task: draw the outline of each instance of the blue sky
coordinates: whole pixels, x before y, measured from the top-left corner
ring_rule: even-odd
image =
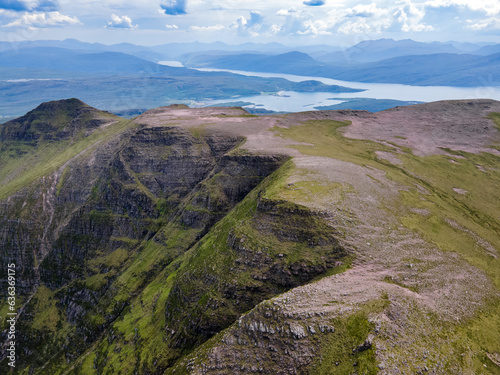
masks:
[[[290,45],[325,44],[343,46],[355,44],[363,40],[385,38],[404,39],[409,38],[420,41],[500,42],[500,0],[404,0],[400,1],[270,0],[127,0],[0,0],[0,39],[6,41],[74,38],[89,42],[114,43],[127,42],[148,45],[176,42],[200,41],[205,42],[221,41],[233,44],[252,42],[266,43],[275,41]]]

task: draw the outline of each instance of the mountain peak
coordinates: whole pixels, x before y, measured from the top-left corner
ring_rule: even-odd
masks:
[[[284,53],[277,56],[278,57],[283,60],[284,63],[288,61],[299,62],[315,62],[315,60],[309,55],[305,53],[297,51],[292,51],[290,52]]]
[[[112,115],[110,113],[98,110],[75,98],[67,99],[45,102],[23,116],[5,123],[0,129],[0,141],[16,141],[37,142],[41,140],[61,140],[69,138],[76,135],[81,129],[88,133],[105,123],[108,122]]]
[[[38,107],[28,113],[43,111],[64,110],[71,110],[80,109],[84,107],[91,107],[79,99],[75,98],[71,98],[69,99],[64,99],[46,102],[41,103]]]

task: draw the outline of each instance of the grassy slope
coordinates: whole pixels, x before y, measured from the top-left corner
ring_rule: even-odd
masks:
[[[374,325],[368,321],[366,312],[382,311],[383,307],[389,301],[379,300],[365,306],[361,310],[349,316],[334,319],[330,322],[336,328],[335,332],[329,334],[320,341],[320,354],[311,367],[310,373],[315,375],[348,374],[354,372],[373,375],[378,373],[377,362],[375,354],[376,349],[373,344],[368,350],[356,351],[355,349],[364,344],[371,332],[373,332]]]
[[[177,284],[189,294],[203,289],[196,302],[181,305],[183,314],[179,315],[180,329],[191,321],[219,319],[222,326],[228,325],[241,314],[241,306],[232,305],[220,292],[227,282],[246,287],[250,285],[258,287],[260,283],[251,277],[251,273],[258,273],[259,269],[232,271],[238,254],[228,245],[229,232],[248,236],[245,246],[263,250],[269,248],[269,255],[278,259],[278,253],[284,253],[288,263],[299,262],[319,264],[323,261],[314,249],[295,242],[280,241],[271,234],[261,235],[251,226],[256,211],[258,194],[278,184],[292,165],[288,164],[264,181],[225,217],[196,245],[163,268],[157,270],[154,279],[145,283],[143,275],[162,262],[166,255],[192,241],[193,233],[171,223],[161,231],[169,237],[166,245],[151,240],[124,265],[123,272],[113,283],[113,288],[120,291],[112,298],[118,302],[128,299],[128,306],[97,343],[83,355],[79,359],[73,367],[57,366],[52,368],[53,373],[63,373],[68,370],[75,373],[92,374],[95,366],[112,373],[128,373],[133,370],[144,372],[172,365],[179,356],[188,352],[171,347],[172,334],[166,331],[165,309],[173,286]],[[314,227],[318,227],[316,235],[322,237],[326,226],[312,217]],[[345,266],[337,268],[336,273],[345,270],[349,263],[347,258]],[[222,307],[213,307],[215,300]],[[169,305],[175,308],[175,298]],[[218,280],[208,285],[207,280]],[[271,290],[266,297],[274,295]]]
[[[4,142],[0,155],[0,164],[2,167],[0,170],[0,199],[4,199],[16,192],[24,187],[29,186],[43,176],[49,175],[57,170],[70,160],[81,153],[91,149],[91,148],[99,143],[110,139],[126,130],[134,127],[138,125],[130,120],[123,120],[113,116],[109,120],[118,119],[117,123],[103,128],[97,129],[88,136],[81,134],[72,139],[57,141],[42,141],[36,148],[21,142]]]
[[[1,142],[0,163],[0,199],[4,199],[24,188],[33,188],[43,176],[47,176],[55,172],[75,157],[91,150],[100,143],[108,141],[121,133],[138,125],[132,122],[101,111],[98,116],[117,122],[102,128],[98,128],[86,136],[83,131],[68,139],[56,140],[47,140],[40,138],[37,146],[20,141],[14,142]],[[66,341],[67,335],[71,333],[72,327],[67,320],[63,311],[56,303],[58,300],[56,291],[52,291],[42,284],[38,289],[31,302],[24,312],[32,317],[22,323],[18,323],[19,332],[34,330],[38,332],[37,337],[40,341],[40,349],[47,343],[49,350],[55,353],[59,352]],[[110,267],[118,268],[116,258],[123,258],[119,249],[107,257],[103,262],[108,262]],[[94,278],[86,281],[96,289],[106,281]],[[65,118],[52,118],[50,123],[63,125],[69,121]],[[64,171],[58,183],[58,191],[64,182]],[[17,301],[17,306],[21,306],[25,299],[21,297]],[[7,304],[2,304],[1,312],[5,311]],[[115,271],[113,269],[108,276],[112,276]]]
[[[303,153],[311,155],[325,156],[372,167],[385,171],[390,178],[409,187],[409,191],[401,193],[399,204],[403,207],[426,208],[432,215],[423,217],[417,214],[401,217],[402,224],[418,231],[427,239],[435,243],[443,250],[458,251],[472,264],[485,271],[500,289],[500,279],[498,273],[500,266],[500,260],[490,254],[486,250],[476,246],[474,232],[497,248],[500,243],[500,222],[498,218],[499,208],[490,202],[500,201],[500,192],[497,188],[500,182],[500,172],[497,167],[500,162],[500,157],[489,153],[471,154],[463,152],[453,152],[458,158],[446,155],[437,155],[422,157],[414,156],[408,148],[404,154],[396,154],[394,149],[370,141],[347,139],[342,136],[338,129],[349,124],[335,121],[311,121],[307,125],[278,130],[282,135],[315,146],[294,146]],[[403,162],[402,166],[394,165],[376,156],[375,151],[393,152]],[[471,232],[455,228],[446,221],[452,220]],[[452,188],[462,188],[467,190],[467,194],[459,194]],[[425,188],[430,194],[417,191],[417,185]],[[478,166],[484,168],[483,172]]]
[[[377,158],[374,151],[392,152],[391,148],[367,141],[346,139],[337,131],[347,123],[327,121],[313,121],[304,126],[278,130],[282,135],[315,146],[297,146],[302,153],[331,157],[384,170],[393,179],[410,187],[409,191],[401,193],[399,200],[401,207],[415,207],[428,209],[432,213],[423,219],[402,209],[401,223],[415,230],[444,251],[457,251],[471,263],[486,272],[498,287],[498,261],[476,243],[475,233],[495,246],[499,244],[495,207],[484,203],[499,200],[493,182],[499,180],[498,158],[490,154],[459,154],[466,159],[454,158],[456,163],[450,163],[450,156],[415,157],[408,149],[400,158],[405,166],[395,166]],[[227,235],[234,222],[240,223],[235,229],[249,235],[249,242],[253,241],[252,228],[245,223],[255,208],[254,192],[214,228],[199,245],[168,266],[132,300],[130,309],[114,325],[112,330],[117,337],[110,343],[107,339],[101,340],[97,348],[82,356],[76,368],[83,373],[94,373],[94,364],[116,373],[168,365],[180,353],[167,348],[164,343],[168,336],[162,329],[166,323],[164,307],[176,278],[194,269],[203,274],[216,272],[218,276],[224,278],[231,264],[232,255],[227,254]],[[486,363],[490,372],[495,373],[495,366],[485,354],[500,352],[500,309],[496,300],[484,306],[480,314],[462,325],[437,322],[438,331],[424,340],[445,343],[439,350],[453,361],[460,352],[468,353],[462,358],[462,366],[478,373],[484,372]],[[314,373],[327,374],[339,369],[331,365],[337,361],[343,366],[355,358],[358,368],[369,373],[376,373],[373,348],[354,357],[338,348],[354,347],[362,343],[371,329],[365,314],[380,310],[379,303],[364,307],[360,314],[334,322],[336,327],[343,327],[322,341],[322,359],[311,369]],[[292,168],[289,164],[275,174],[263,193],[263,197],[295,199],[296,191],[285,183]],[[340,200],[343,193],[351,191],[351,187],[334,184],[326,185],[312,181],[299,187],[309,192],[311,197],[324,191],[336,191]],[[150,264],[158,259],[166,249],[150,243],[141,255]],[[220,333],[196,351],[198,359],[219,341]],[[284,253],[288,249],[278,249],[279,245],[263,238],[262,247],[272,247]],[[218,298],[217,288],[209,288],[204,299]],[[178,236],[173,236],[171,243],[175,248],[177,239],[183,240],[183,230],[179,227]],[[461,187],[469,191],[463,196],[454,192],[452,187]],[[423,195],[415,188],[416,183],[431,193]],[[457,222],[462,230],[448,224],[449,219]],[[240,282],[247,283],[252,281],[242,273]],[[224,252],[214,252],[214,248],[226,248]],[[129,283],[134,279],[124,275],[123,279]],[[479,170],[477,165],[482,166],[486,172]]]
[[[500,202],[500,168],[500,157],[489,153],[473,154],[448,150],[451,155],[416,156],[407,148],[404,154],[396,154],[394,149],[374,142],[344,138],[339,129],[349,123],[332,121],[309,121],[305,125],[274,129],[283,136],[309,145],[293,146],[305,154],[330,157],[361,165],[373,167],[386,172],[388,177],[407,186],[409,190],[401,192],[398,203],[401,208],[400,220],[402,224],[415,231],[444,251],[453,251],[458,253],[471,264],[485,272],[500,290],[500,259],[489,251],[484,239],[496,249],[500,249],[500,208],[491,202]],[[458,358],[463,351],[468,353],[462,360],[463,367],[477,373],[487,372],[498,373],[498,367],[486,357],[486,353],[500,353],[500,302],[493,298],[476,317],[461,325],[437,322],[438,329],[433,339],[444,344],[440,349],[449,358]],[[376,157],[375,151],[393,152],[403,163],[401,167]],[[427,209],[430,215],[408,214],[410,207]],[[494,121],[500,127],[500,114],[491,114]],[[453,188],[465,189],[467,194],[458,194]],[[423,187],[427,192],[417,190],[417,186]],[[491,147],[499,148],[497,143]]]
[[[166,224],[161,231],[164,241],[151,240],[131,243],[129,239],[114,239],[125,243],[111,254],[104,252],[89,260],[87,265],[93,276],[80,280],[76,280],[69,286],[75,290],[112,290],[95,306],[86,306],[89,312],[80,323],[85,329],[97,331],[118,308],[125,307],[109,329],[100,334],[95,344],[75,362],[66,365],[64,344],[74,346],[76,342],[67,340],[74,332],[74,327],[67,320],[62,307],[55,304],[61,291],[53,291],[41,285],[28,308],[34,320],[27,320],[25,330],[35,329],[40,348],[50,348],[52,358],[43,365],[35,368],[41,373],[95,373],[96,366],[112,373],[129,373],[134,370],[141,372],[167,366],[182,354],[180,350],[170,348],[165,342],[169,340],[165,328],[165,306],[172,287],[180,275],[203,275],[210,271],[222,284],[227,278],[236,255],[227,245],[227,239],[236,222],[241,223],[238,233],[243,235],[252,232],[252,244],[260,248],[269,247],[271,257],[277,257],[279,252],[285,254],[288,263],[305,262],[309,264],[318,264],[323,262],[320,256],[301,243],[281,241],[271,235],[263,237],[249,224],[256,208],[257,191],[254,191],[210,232],[197,247],[180,256],[194,241],[199,231],[171,222]],[[8,143],[0,157],[3,162],[2,174],[4,183],[0,187],[0,198],[9,196],[24,187],[32,185],[42,177],[60,170],[62,174],[57,187],[59,192],[64,183],[65,173],[59,169],[71,159],[92,149],[95,145],[138,125],[128,120],[121,120],[114,124],[96,131],[86,138],[81,134],[68,141],[39,141],[39,148],[19,143]],[[225,326],[242,312],[220,310],[216,311]],[[243,287],[255,283],[248,271],[237,275],[235,283]],[[213,298],[222,299],[215,287],[202,296],[201,300],[206,302]],[[311,227],[318,228],[317,235],[321,237],[325,228],[317,219],[311,217]],[[259,191],[279,181],[279,174],[268,180]],[[194,315],[200,313],[198,306],[191,306]],[[39,358],[47,358],[47,353],[40,353]],[[212,251],[215,243],[220,251]],[[210,195],[215,198],[218,191]]]

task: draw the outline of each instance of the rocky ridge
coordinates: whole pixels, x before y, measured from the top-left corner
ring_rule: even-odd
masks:
[[[401,108],[373,114],[362,111],[322,111],[279,116],[255,117],[237,108],[190,109],[182,105],[150,110],[132,121],[111,117],[74,100],[44,104],[29,114],[0,127],[2,154],[7,177],[0,185],[1,254],[0,278],[5,285],[5,262],[17,263],[22,312],[19,317],[22,371],[30,373],[336,373],[451,373],[495,373],[495,357],[500,351],[494,340],[498,294],[498,212],[484,201],[498,201],[498,130],[500,103],[492,101],[444,102]],[[42,146],[71,151],[66,159],[55,159],[51,172],[37,178],[25,167],[28,154]],[[32,182],[13,192],[16,179]],[[401,124],[390,134],[391,120]],[[471,133],[480,134],[468,143]]]

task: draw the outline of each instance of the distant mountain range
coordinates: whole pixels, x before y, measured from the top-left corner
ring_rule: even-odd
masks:
[[[1,51],[0,64],[0,119],[8,120],[45,101],[78,96],[94,106],[107,109],[117,113],[135,115],[147,109],[175,103],[188,103],[255,95],[285,91],[308,92],[356,92],[363,91],[334,85],[327,85],[317,81],[292,82],[281,78],[267,78],[251,77],[222,72],[204,72],[187,68],[166,66],[121,52],[97,51],[41,46]]]
[[[325,65],[317,61],[307,54],[295,51],[277,55],[255,54],[246,53],[242,54],[202,53],[193,53],[184,55],[181,60],[184,65],[190,67],[210,67],[234,70],[291,73],[293,70],[293,74],[305,75],[309,74],[310,69],[316,69]]]
[[[22,41],[23,42],[10,42],[0,41],[0,54],[8,51],[15,52],[22,50],[41,47],[46,48],[54,48],[52,47],[74,50],[81,52],[120,52],[156,62],[163,60],[176,59],[185,54],[193,52],[217,51],[232,52],[247,52],[277,54],[290,52],[295,50],[313,55],[317,54],[332,53],[336,51],[341,51],[340,47],[324,45],[319,45],[296,47],[286,46],[279,43],[246,43],[238,45],[229,45],[221,42],[207,43],[194,42],[192,43],[170,43],[154,46],[140,46],[128,43],[123,43],[111,45],[106,45],[99,43],[88,43],[73,39],[66,39],[62,41],[54,40]]]
[[[294,74],[302,76],[324,77],[347,81],[472,87],[483,86],[500,86],[500,44],[488,45],[455,42],[441,43],[424,43],[407,40],[382,39],[362,42],[345,50],[331,46],[320,45],[292,47],[277,43],[230,45],[223,43],[171,43],[155,46],[139,46],[128,43],[109,45],[82,42],[74,39],[67,39],[62,41],[48,40],[15,42],[0,42],[0,119],[18,116],[41,102],[77,96],[94,106],[122,113],[138,114],[145,109],[179,102],[186,103],[217,99],[234,101],[237,97],[282,91],[313,92],[350,92],[359,91],[345,87],[325,85],[317,81],[297,83],[283,79],[247,77],[221,72],[202,72],[191,68],[209,67],[222,69]],[[370,102],[364,101],[350,104],[367,109],[396,105],[396,102]],[[166,60],[182,61],[186,67],[174,67],[157,64]]]
[[[170,74],[174,72],[179,72],[179,68],[175,68],[159,65],[153,62],[128,54],[120,52],[105,51],[91,52],[83,50],[77,50],[55,47],[35,47],[21,49],[17,51],[2,51],[2,57],[0,61],[0,66],[11,68],[32,68],[38,70],[48,70],[59,74],[60,72],[87,73],[126,73],[137,74],[146,71],[156,75],[160,74]],[[183,73],[189,73],[188,69],[180,68]]]
[[[408,40],[379,39],[381,40],[363,41],[354,46],[342,51],[319,53],[315,51],[308,54],[298,51],[288,52],[280,54],[250,53],[231,53],[227,51],[213,51],[193,52],[183,55],[180,59],[185,66],[262,72],[283,73],[331,78],[348,81],[390,83],[417,85],[439,85],[468,87],[500,85],[500,44],[482,46],[477,44],[452,42],[446,43],[424,43]]]
[[[478,50],[474,51],[474,54],[483,55],[489,55],[491,54],[500,53],[500,44],[496,44],[494,45],[488,45],[483,47]]]
[[[440,54],[396,57],[391,59],[359,65],[351,68],[341,69],[334,75],[338,79],[348,81],[396,83],[424,86],[429,86],[437,85],[465,87],[500,86],[500,53],[484,56],[464,54]]]
[[[372,62],[400,56],[415,55],[424,55],[440,53],[465,53],[466,51],[459,48],[451,43],[442,43],[438,42],[428,43],[417,42],[410,39],[396,41],[391,39],[381,39],[377,40],[371,40],[363,41],[345,50],[327,54],[317,57],[318,60],[323,62],[340,63],[365,62]],[[479,45],[475,47],[479,50]]]
[[[156,62],[162,60],[177,59],[183,55],[190,53],[204,53],[210,51],[210,53],[250,53],[281,54],[294,51],[306,53],[321,62],[370,62],[400,56],[443,53],[469,53],[481,55],[486,55],[500,52],[500,44],[491,45],[457,42],[436,42],[428,43],[418,42],[408,39],[402,40],[384,39],[363,41],[346,49],[336,46],[327,45],[289,46],[278,43],[246,43],[238,45],[230,45],[222,42],[206,43],[197,42],[187,43],[169,43],[153,46],[142,46],[126,43],[110,45],[82,42],[75,39],[66,39],[61,41],[57,40],[45,40],[14,42],[0,41],[0,52],[9,51],[18,51],[23,49],[41,47],[47,48],[54,47],[82,51],[99,52],[120,52]]]
[[[247,54],[236,55],[204,54],[190,54],[183,56],[182,60],[185,65],[191,67],[210,67],[224,69],[294,74],[298,75],[324,77],[347,81],[389,83],[416,85],[424,86],[435,85],[440,85],[464,87],[489,86],[495,86],[500,85],[500,53],[485,56],[469,54],[443,53],[420,55],[401,56],[374,62],[329,64],[318,61],[306,54],[298,52],[292,52],[279,55]]]

